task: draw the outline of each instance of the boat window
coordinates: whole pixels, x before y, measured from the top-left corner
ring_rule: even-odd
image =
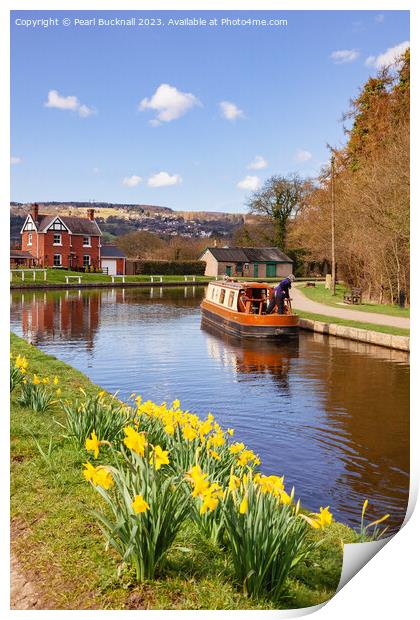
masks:
[[[230,291],[228,301],[228,306],[231,307],[232,307],[234,299],[234,295],[235,295],[234,291]]]
[[[225,289],[221,289],[220,294],[219,302],[222,304],[224,303],[225,295]]]

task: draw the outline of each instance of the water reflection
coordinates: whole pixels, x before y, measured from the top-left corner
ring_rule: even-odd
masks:
[[[295,486],[305,505],[314,510],[328,503],[338,519],[357,524],[364,499],[369,498],[373,516],[390,511],[394,528],[403,521],[409,481],[409,439],[408,416],[409,370],[407,354],[303,331],[298,340],[279,345],[275,343],[243,342],[230,336],[200,328],[199,304],[203,295],[203,287],[163,288],[158,286],[149,289],[121,288],[83,291],[13,292],[11,314],[12,330],[86,373],[94,382],[113,392],[119,389],[123,398],[135,390],[156,401],[180,399],[185,407],[204,416],[211,410],[223,426],[236,428],[236,439],[250,445],[261,457],[266,471],[286,475],[288,483]]]

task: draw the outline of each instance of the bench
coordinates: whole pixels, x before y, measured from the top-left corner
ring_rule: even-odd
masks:
[[[122,282],[125,283],[125,275],[111,275],[112,283],[116,282],[115,281],[115,278],[122,278]]]
[[[81,284],[81,280],[82,276],[74,275],[66,275],[65,278],[67,284],[68,284],[70,279],[77,279],[79,284]]]
[[[344,292],[343,299],[344,303],[355,305],[361,304],[362,302],[362,292],[361,288],[352,287],[351,290],[347,290]]]

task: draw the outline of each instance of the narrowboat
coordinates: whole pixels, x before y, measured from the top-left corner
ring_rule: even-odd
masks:
[[[216,328],[234,336],[245,338],[278,339],[297,336],[299,331],[299,317],[292,312],[290,301],[285,304],[285,314],[279,314],[275,311],[270,314],[266,314],[266,310],[274,293],[274,287],[266,283],[254,282],[239,282],[232,280],[224,280],[222,281],[213,281],[208,284],[205,297],[201,304],[202,320],[203,324]]]

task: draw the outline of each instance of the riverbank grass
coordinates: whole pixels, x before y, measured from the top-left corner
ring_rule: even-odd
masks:
[[[357,542],[357,533],[336,521],[323,530],[315,529],[308,532],[311,539],[320,543],[308,562],[300,563],[288,578],[282,599],[275,605],[264,597],[252,598],[245,596],[240,584],[235,583],[232,559],[228,553],[203,538],[193,521],[187,521],[178,534],[165,567],[155,579],[138,584],[133,570],[120,564],[116,554],[105,550],[103,537],[89,511],[98,509],[98,494],[81,476],[81,462],[87,459],[85,451],[76,449],[72,443],[64,439],[58,422],[64,423],[64,414],[59,408],[39,415],[18,403],[19,386],[11,395],[11,491],[12,547],[26,576],[33,584],[41,599],[43,608],[82,609],[268,609],[304,607],[318,604],[332,597],[340,579],[343,543]],[[62,399],[76,398],[82,388],[86,395],[96,396],[100,390],[81,373],[12,334],[10,347],[14,355],[20,354],[28,360],[28,373],[36,373],[40,377],[57,377]]]
[[[343,308],[352,309],[365,312],[376,313],[404,318],[409,318],[410,314],[410,308],[401,309],[398,305],[386,304],[363,303],[359,305],[352,305],[343,303],[343,296],[347,288],[344,284],[336,284],[336,295],[333,297],[331,290],[325,288],[325,283],[321,284],[317,284],[313,287],[299,286],[300,290],[312,301],[343,309]]]
[[[81,276],[81,283],[95,284],[112,283],[112,277],[101,273],[93,273],[77,272],[65,269],[53,269],[49,268],[47,270],[47,277],[45,281],[43,272],[37,272],[35,281],[31,270],[25,272],[25,278],[22,282],[22,270],[16,270],[12,272],[11,285],[28,288],[39,287],[46,287],[59,284],[66,284],[65,276]],[[178,282],[185,282],[185,275],[156,275],[152,276],[148,275],[125,275],[125,281],[132,283],[149,283],[153,280],[155,282],[160,282],[161,277],[163,283]],[[194,276],[196,282],[208,282],[211,278],[203,276],[197,276],[188,275],[187,280],[192,281]],[[78,286],[78,281],[72,278],[69,282],[69,288],[73,288]],[[119,283],[122,279],[118,276],[115,281]]]
[[[342,325],[355,328],[400,336],[410,336],[410,330],[408,329],[384,325],[379,325],[371,323],[367,323],[343,319],[326,315],[297,310],[297,314],[302,318],[326,323]]]

